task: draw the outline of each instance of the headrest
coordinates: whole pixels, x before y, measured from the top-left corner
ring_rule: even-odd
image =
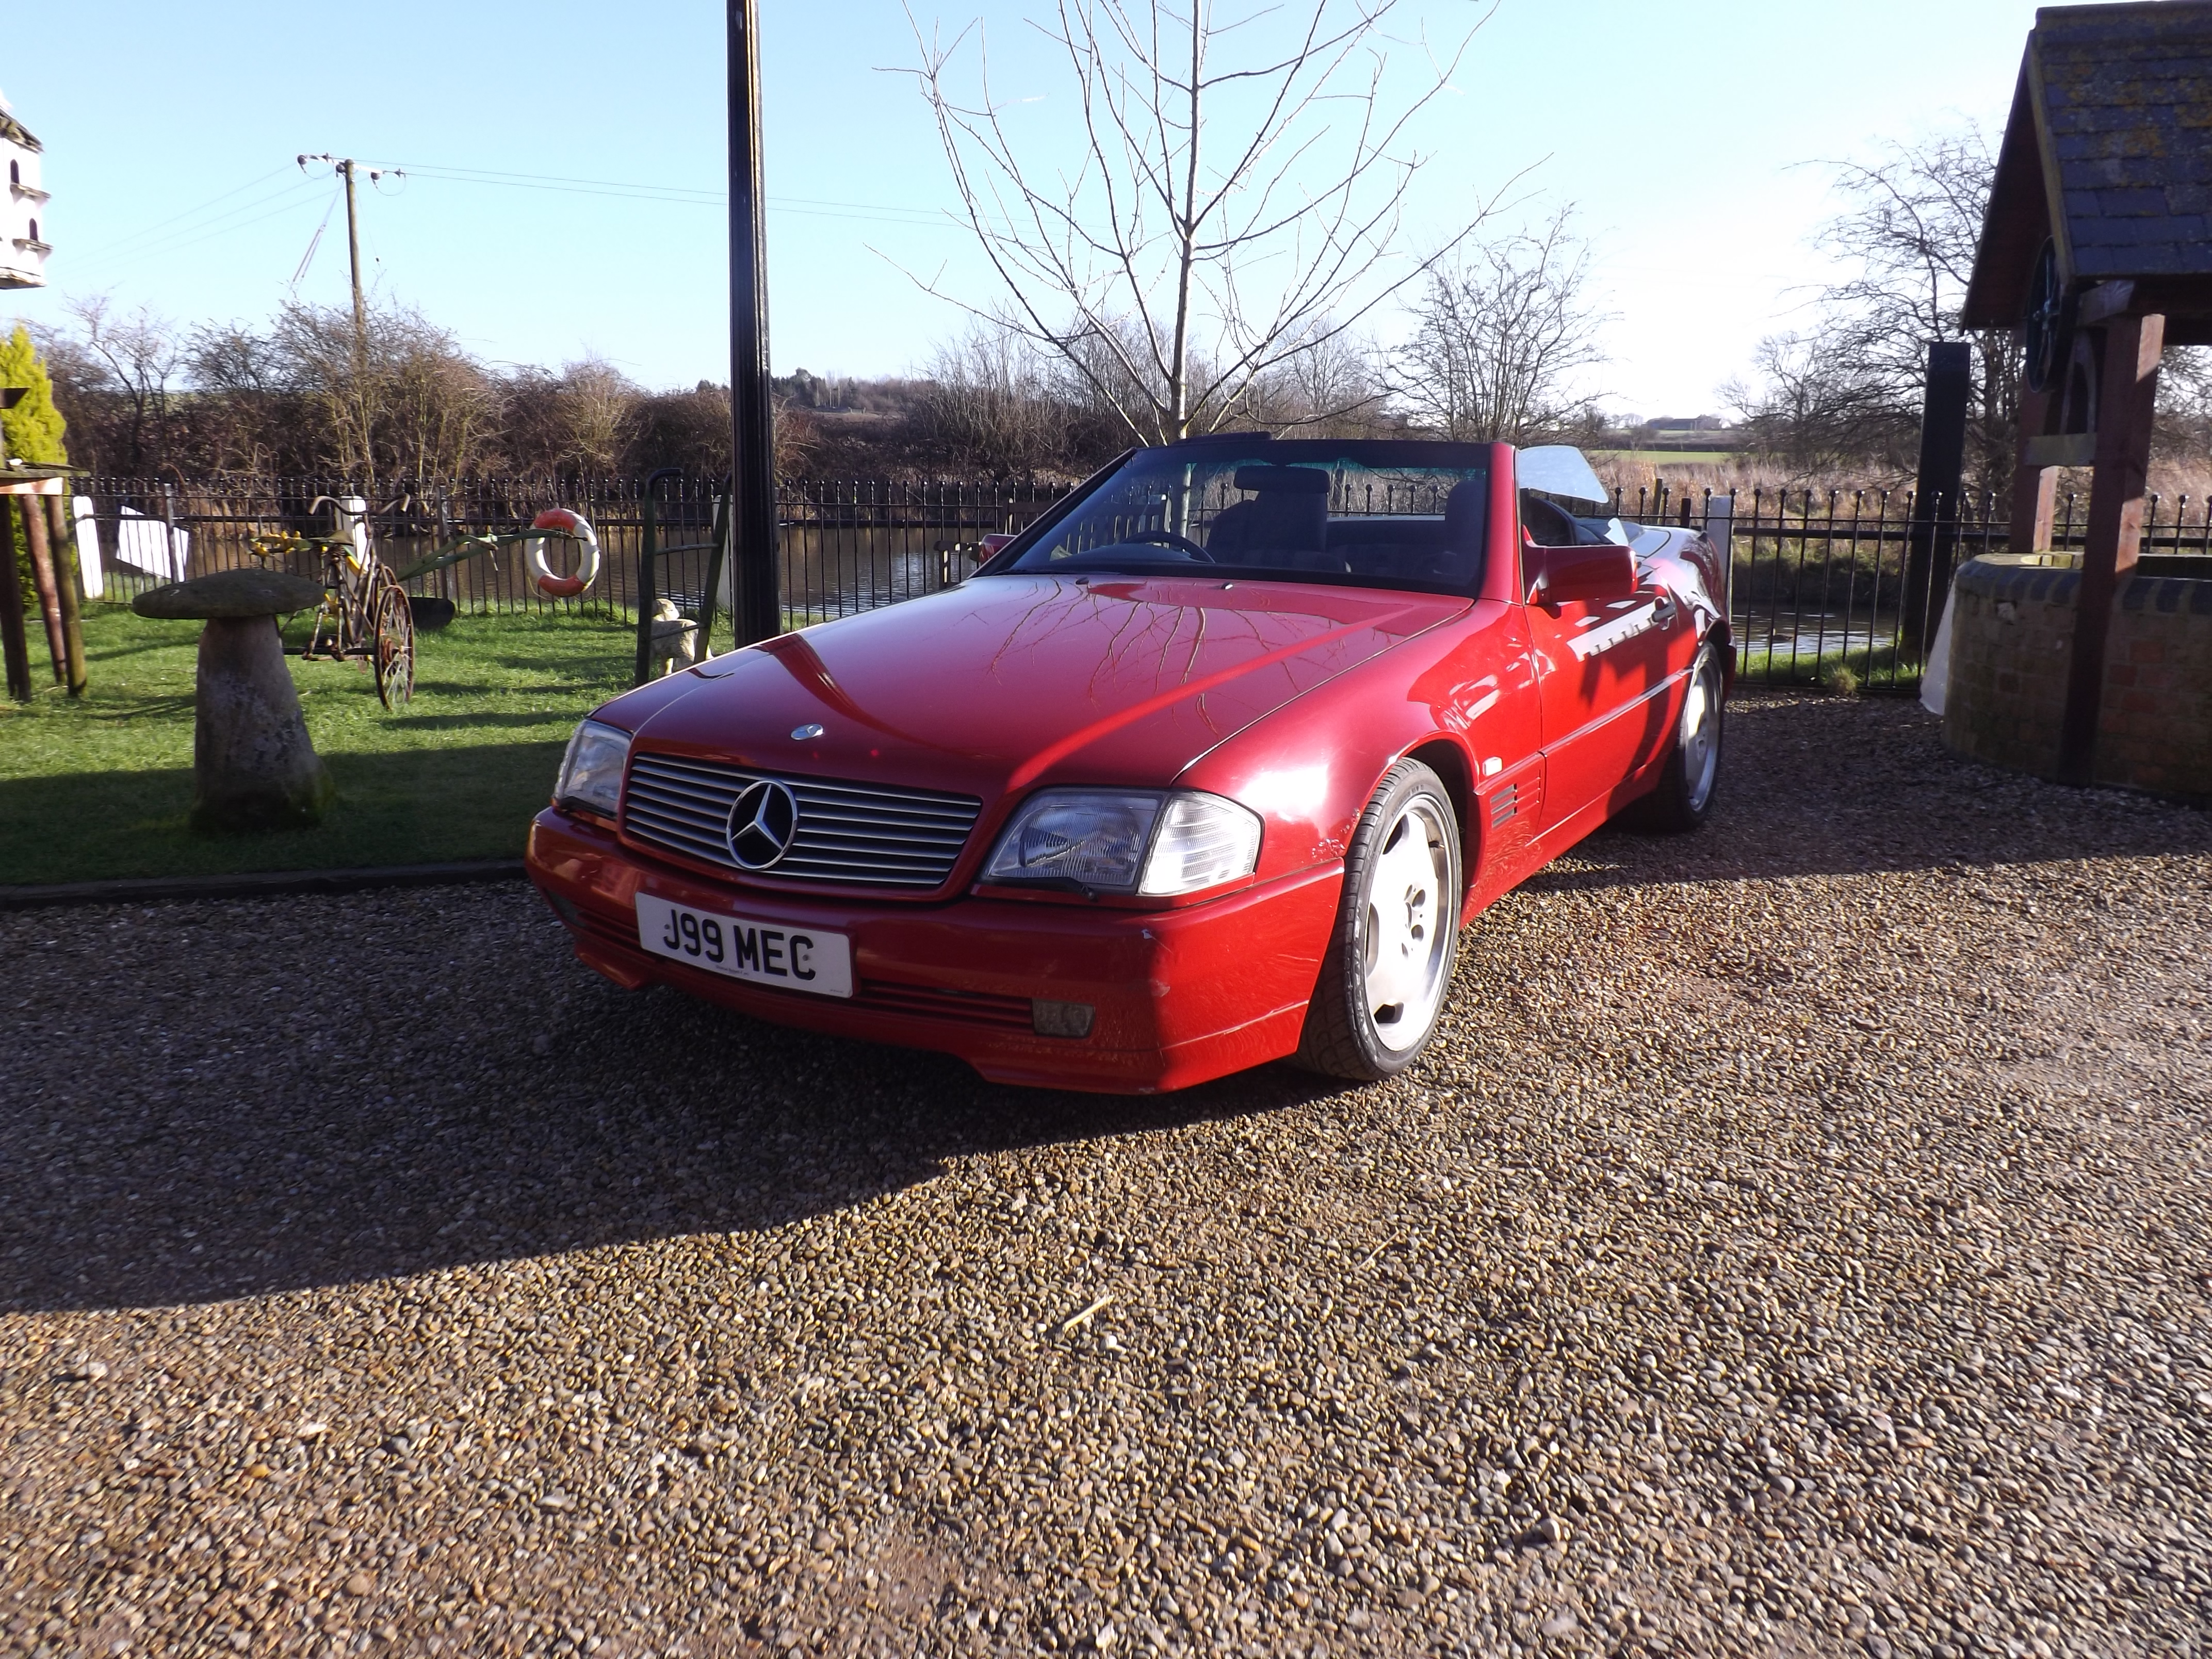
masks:
[[[1486,477],[1464,480],[1453,487],[1447,496],[1444,514],[1446,544],[1455,548],[1480,546],[1486,518],[1490,493],[1490,480]]]
[[[1312,468],[1268,465],[1246,465],[1237,468],[1232,479],[1236,489],[1251,492],[1326,495],[1331,488],[1332,476],[1329,472]]]

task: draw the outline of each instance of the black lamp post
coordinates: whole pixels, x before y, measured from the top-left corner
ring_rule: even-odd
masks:
[[[727,0],[732,457],[731,545],[735,564],[733,631],[740,646],[771,637],[782,631],[765,264],[766,250],[762,182],[757,17],[755,0]]]

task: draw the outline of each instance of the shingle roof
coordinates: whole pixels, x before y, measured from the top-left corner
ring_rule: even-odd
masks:
[[[2056,224],[2063,269],[2077,283],[2122,278],[2171,279],[2212,276],[2212,0],[2156,0],[2153,3],[2042,8],[2029,40],[1967,301],[1970,325],[2008,324],[2019,319],[2035,250]]]

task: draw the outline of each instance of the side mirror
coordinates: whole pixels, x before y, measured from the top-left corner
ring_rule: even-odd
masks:
[[[1616,544],[1607,543],[1572,546],[1523,548],[1524,569],[1528,576],[1528,602],[1553,605],[1608,600],[1630,597],[1637,591],[1637,569],[1632,550]]]
[[[987,560],[994,556],[1018,538],[1015,534],[988,533],[980,538],[981,559]]]

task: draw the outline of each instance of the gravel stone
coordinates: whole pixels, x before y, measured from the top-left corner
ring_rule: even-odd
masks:
[[[1498,906],[1474,929],[1436,1048],[1390,1085],[1348,1089],[1278,1066],[1161,1100],[995,1089],[952,1061],[757,1025],[661,991],[628,996],[581,969],[534,895],[486,887],[0,915],[0,1651],[10,1654],[1589,1654],[2202,1655],[2212,1622],[2212,829],[2201,811],[2002,775],[1949,757],[1926,716],[1900,702],[1760,697],[1732,707],[1723,806],[1695,836],[1600,836]]]

